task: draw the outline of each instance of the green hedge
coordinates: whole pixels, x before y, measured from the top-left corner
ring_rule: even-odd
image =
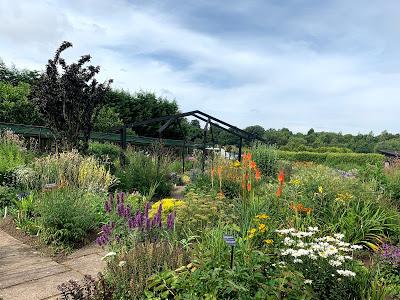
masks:
[[[291,161],[296,161],[313,162],[319,164],[323,164],[331,167],[335,167],[343,169],[349,169],[353,168],[362,167],[368,164],[373,165],[383,165],[384,161],[384,156],[380,154],[376,154],[370,153],[366,154],[362,153],[322,153],[301,151],[299,152],[286,151],[278,150],[278,155],[279,159]]]

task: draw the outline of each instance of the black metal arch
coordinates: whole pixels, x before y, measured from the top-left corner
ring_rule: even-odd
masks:
[[[203,154],[202,169],[204,172],[205,158],[206,142],[208,127],[209,125],[213,147],[214,149],[214,137],[212,129],[213,126],[236,136],[239,137],[239,149],[238,158],[241,162],[243,139],[249,141],[257,140],[262,142],[267,143],[265,139],[254,134],[245,131],[233,125],[198,110],[194,110],[189,112],[159,117],[136,122],[131,124],[126,124],[119,128],[114,128],[119,130],[121,137],[121,148],[126,149],[127,145],[126,140],[127,128],[132,128],[158,122],[166,121],[157,131],[161,140],[162,138],[162,133],[175,122],[178,126],[182,134],[183,142],[182,158],[183,160],[183,172],[184,170],[184,150],[186,141],[186,137],[183,131],[179,119],[191,116],[196,118],[206,123],[204,128],[203,139]]]

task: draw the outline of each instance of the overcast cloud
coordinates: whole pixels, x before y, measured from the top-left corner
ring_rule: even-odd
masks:
[[[66,51],[64,56],[70,61],[75,60],[81,55],[89,53],[93,56],[92,63],[102,66],[100,79],[114,78],[114,88],[122,88],[134,92],[141,88],[178,101],[181,111],[199,109],[242,127],[258,124],[266,128],[283,128],[305,132],[312,127],[316,130],[349,132],[353,133],[374,131],[378,133],[386,129],[392,132],[400,132],[400,98],[400,4],[398,0],[368,1],[273,0],[207,1],[198,0],[140,1],[108,0],[78,1],[0,0],[0,57],[8,64],[14,63],[18,67],[42,69],[62,40],[72,41],[74,48]]]

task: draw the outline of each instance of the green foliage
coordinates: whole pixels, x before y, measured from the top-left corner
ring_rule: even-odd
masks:
[[[119,127],[123,125],[123,122],[120,117],[118,112],[116,112],[115,108],[113,108],[105,106],[100,109],[95,119],[94,126],[94,130],[96,131],[105,132],[109,132],[114,128]]]
[[[165,241],[151,243],[149,242],[141,243],[126,251],[122,251],[114,256],[109,256],[107,266],[106,277],[110,283],[115,289],[113,299],[139,299],[150,282],[149,278],[156,273],[175,269],[188,263],[188,254],[178,243],[169,243]]]
[[[111,108],[117,113],[124,124],[132,124],[138,121],[169,115],[173,115],[179,112],[177,103],[174,101],[169,101],[168,99],[156,96],[153,92],[142,91],[132,94],[123,90],[113,90],[106,93],[106,103],[107,107]],[[157,129],[161,127],[163,123],[162,122],[158,122],[135,128],[134,129],[137,134],[143,136],[147,136],[158,137]],[[178,127],[174,124],[162,133],[165,138],[181,138],[181,134]]]
[[[262,143],[257,143],[251,148],[251,152],[253,160],[257,163],[257,165],[260,169],[262,174],[266,176],[275,177],[278,171],[278,167],[277,163],[278,157],[278,153],[275,147],[266,145]]]
[[[4,207],[12,205],[16,197],[16,192],[13,188],[6,186],[0,185],[0,209],[4,208]]]
[[[14,135],[11,131],[6,130],[6,131],[0,133],[0,183],[10,183],[12,179],[12,173],[17,167],[22,166],[26,164],[31,160],[33,155],[23,147],[23,143],[18,136]]]
[[[7,67],[5,63],[0,59],[0,81],[3,82],[9,83],[13,85],[17,85],[20,83],[24,83],[31,84],[35,83],[38,79],[40,75],[38,71],[23,70],[19,70],[14,67],[15,66],[9,67]]]
[[[88,155],[92,155],[101,161],[106,162],[112,162],[118,159],[121,152],[121,150],[119,146],[114,144],[109,143],[92,142],[88,144],[90,145],[89,146]]]
[[[99,213],[99,208],[102,207],[104,198],[99,195],[86,192],[86,191],[74,188],[61,188],[55,190],[37,193],[34,198],[34,209],[38,216],[37,223],[40,229],[40,237],[47,243],[65,248],[70,248],[75,246],[82,241],[90,232],[98,227],[101,217]]]
[[[10,83],[2,82],[0,80],[0,122],[39,125],[43,123],[38,111],[37,107],[28,99],[31,89],[29,83],[20,82],[15,86]]]
[[[383,166],[384,160],[384,156],[379,154],[348,153],[332,153],[302,152],[296,152],[284,151],[278,150],[278,155],[279,159],[291,161],[295,161],[312,162],[325,165],[332,167],[347,169],[351,169],[355,167],[361,167],[367,164],[375,165],[379,165]]]
[[[81,155],[75,150],[70,152],[63,152],[59,154],[45,156],[35,159],[29,168],[19,169],[15,171],[15,180],[18,185],[26,189],[40,189],[44,187],[48,184],[54,184],[58,186],[62,186],[67,185],[73,187],[81,188],[91,192],[106,192],[116,183],[116,179],[107,168],[93,157],[89,156],[85,157]]]
[[[33,194],[31,194],[20,197],[15,201],[15,205],[17,210],[17,214],[15,218],[15,222],[17,227],[30,234],[35,234],[39,231],[39,227],[35,218],[37,215],[35,211],[35,198]]]
[[[385,170],[384,182],[384,186],[387,194],[395,201],[399,208],[400,206],[400,167],[396,166],[386,171]]]
[[[169,195],[172,188],[172,184],[169,179],[170,169],[170,164],[169,166],[170,158],[166,155],[162,155],[159,160],[156,156],[151,155],[147,155],[142,152],[137,152],[133,150],[128,150],[126,153],[127,162],[124,167],[118,166],[114,175],[119,179],[120,182],[118,186],[121,190],[128,191],[137,191],[145,195],[153,185],[158,184],[154,195],[161,197]],[[158,166],[159,163],[159,169],[157,172]]]
[[[39,108],[48,126],[57,134],[66,145],[68,149],[78,148],[81,134],[83,134],[82,143],[82,150],[86,151],[88,146],[88,142],[93,126],[94,117],[103,103],[105,95],[109,88],[111,80],[106,83],[99,84],[94,77],[100,70],[99,66],[95,67],[91,65],[87,67],[82,67],[91,60],[90,55],[83,55],[76,64],[67,65],[64,59],[60,57],[61,53],[73,45],[69,42],[64,41],[57,50],[53,59],[49,59],[45,72],[35,84],[32,90],[34,104]]]
[[[328,232],[341,232],[345,234],[348,241],[355,243],[360,243],[375,250],[387,236],[395,238],[400,235],[400,215],[393,206],[388,203],[375,191],[374,186],[369,182],[363,182],[355,178],[351,178],[344,177],[338,172],[324,166],[306,165],[304,166],[300,165],[295,168],[295,172],[291,181],[285,186],[283,196],[290,202],[300,203],[305,207],[313,208],[310,216],[305,218],[300,218],[302,222],[313,222]],[[291,213],[293,218],[298,218],[290,209],[288,219]],[[316,226],[309,223],[308,226]]]
[[[391,139],[382,141],[377,143],[374,148],[375,152],[376,152],[379,150],[385,150],[400,151],[400,138],[393,138]]]

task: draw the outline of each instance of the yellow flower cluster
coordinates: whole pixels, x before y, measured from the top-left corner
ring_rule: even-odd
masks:
[[[182,182],[186,185],[190,183],[191,181],[190,177],[188,175],[184,174],[182,177]]]
[[[297,178],[295,178],[291,180],[290,183],[291,184],[295,186],[299,186],[301,184],[301,180]]]
[[[265,214],[259,214],[258,216],[257,214],[255,218],[260,220],[263,219],[268,219],[269,217],[269,215]]]
[[[240,168],[241,167],[241,163],[237,160],[233,162],[233,166],[236,168]]]
[[[347,192],[345,193],[338,193],[335,199],[336,201],[341,202],[346,202],[352,199],[353,197],[353,195]]]
[[[163,214],[167,214],[171,212],[176,208],[184,205],[185,203],[184,201],[175,199],[176,198],[165,198],[161,200],[156,202],[152,205],[150,210],[149,212],[149,216],[152,218],[158,210],[160,203],[162,203],[162,210]]]

